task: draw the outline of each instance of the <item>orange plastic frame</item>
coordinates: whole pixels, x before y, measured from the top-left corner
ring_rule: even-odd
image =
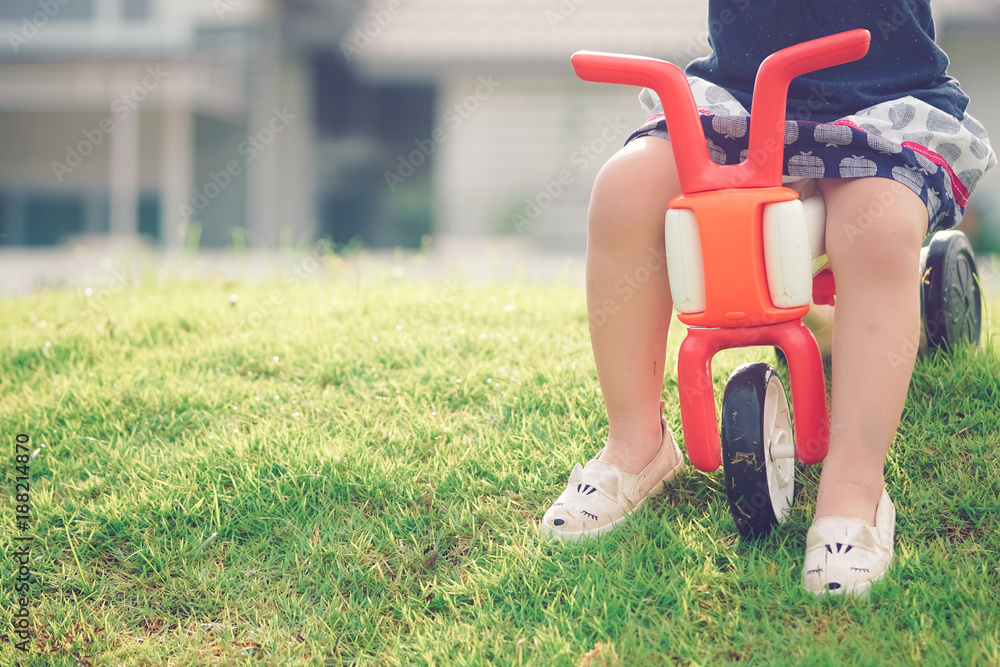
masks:
[[[765,58],[758,71],[752,101],[748,158],[737,166],[712,163],[694,99],[683,72],[673,64],[651,58],[581,51],[572,56],[572,65],[581,80],[642,86],[654,89],[662,102],[683,195],[672,200],[671,207],[692,209],[698,221],[704,268],[706,307],[703,312],[678,316],[689,328],[678,357],[678,380],[685,445],[693,466],[711,472],[721,466],[721,451],[711,372],[711,358],[723,348],[773,344],[783,351],[788,361],[795,425],[795,456],[805,463],[817,463],[825,457],[829,442],[829,418],[822,363],[816,340],[800,320],[809,307],[776,308],[770,300],[764,265],[762,214],[766,203],[796,199],[797,193],[781,186],[786,96],[790,81],[798,75],[862,58],[867,52],[871,37],[867,30],[853,30],[788,47]],[[833,302],[833,275],[827,270],[814,277],[814,295],[816,302]]]

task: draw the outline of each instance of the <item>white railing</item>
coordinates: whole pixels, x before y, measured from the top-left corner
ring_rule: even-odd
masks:
[[[13,56],[29,57],[34,53],[49,53],[59,51],[143,52],[186,49],[193,46],[198,30],[203,27],[234,28],[260,22],[268,5],[279,0],[149,0],[148,15],[140,19],[125,16],[126,0],[93,0],[93,17],[89,19],[68,15],[69,0],[36,0],[20,8],[21,16],[6,11],[0,19],[0,59]]]

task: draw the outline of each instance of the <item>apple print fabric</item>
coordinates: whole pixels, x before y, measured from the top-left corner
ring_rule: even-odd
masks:
[[[875,177],[891,178],[905,185],[922,199],[928,210],[929,233],[957,226],[962,219],[969,196],[985,173],[997,160],[983,126],[968,113],[960,120],[916,98],[909,96],[872,106],[835,121],[822,123],[799,120],[785,120],[783,180],[786,184],[804,178],[842,178]],[[749,113],[726,89],[695,77],[688,77],[701,118],[711,159],[718,164],[737,164],[747,158]],[[661,107],[653,90],[642,90],[640,100],[650,117],[628,140],[647,135],[669,138]]]

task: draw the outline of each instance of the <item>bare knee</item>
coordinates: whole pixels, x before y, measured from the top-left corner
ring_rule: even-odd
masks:
[[[826,245],[832,268],[836,274],[848,273],[876,283],[883,280],[894,280],[907,275],[916,275],[920,249],[927,227],[926,207],[917,195],[903,185],[889,179],[877,178],[819,182],[827,204],[827,222]]]
[[[615,154],[601,169],[594,184],[589,213],[589,233],[592,240],[611,242],[635,226],[661,225],[670,200],[681,193],[669,140],[653,137],[644,137],[635,140]]]

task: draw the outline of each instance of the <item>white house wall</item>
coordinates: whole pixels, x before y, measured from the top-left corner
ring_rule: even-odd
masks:
[[[277,146],[279,165],[277,186],[275,190],[278,200],[277,211],[271,225],[282,233],[287,233],[287,238],[292,244],[299,246],[313,239],[317,228],[314,197],[315,185],[312,148],[313,136],[312,102],[308,68],[299,57],[284,59],[279,79],[279,95],[275,107],[280,113],[294,116],[282,132]]]
[[[637,101],[638,88],[582,83],[569,78],[506,78],[487,74],[452,78],[442,85],[436,126],[443,131],[437,143],[435,192],[436,232],[448,235],[524,234],[543,246],[581,248],[585,244],[586,216],[592,184],[601,165],[622,145],[629,134],[646,119]]]
[[[103,189],[107,187],[109,164],[109,138],[99,131],[101,122],[109,115],[93,112],[2,112],[0,116],[0,143],[3,147],[3,158],[0,162],[0,181],[4,186],[43,190],[63,188],[76,189]],[[140,114],[139,184],[141,188],[157,188],[160,168],[159,156],[161,115],[149,112]],[[73,159],[73,154],[81,156],[78,163]],[[55,165],[67,166],[67,172]]]
[[[247,129],[247,134],[256,138],[260,150],[255,149],[248,155],[232,155],[235,159],[246,166],[248,188],[246,205],[248,240],[254,245],[274,247],[287,243],[299,244],[313,237],[316,227],[314,211],[311,144],[312,132],[311,101],[306,63],[300,57],[276,57],[267,66],[274,69],[260,78],[265,82],[251,98]]]

